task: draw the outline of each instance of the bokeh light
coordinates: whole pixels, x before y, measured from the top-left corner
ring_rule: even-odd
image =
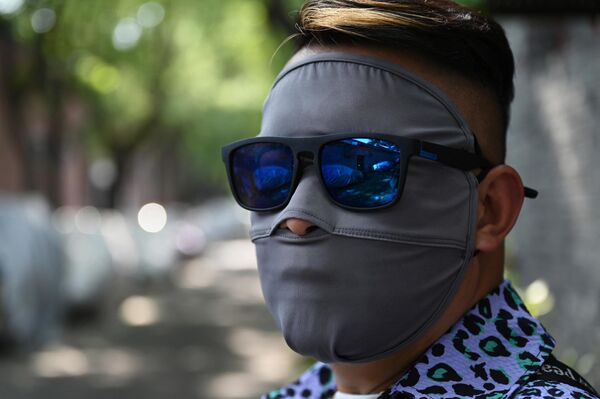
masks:
[[[75,225],[77,230],[85,234],[94,234],[98,232],[101,226],[102,218],[100,213],[96,207],[87,206],[78,210],[75,215]]]
[[[121,19],[114,29],[112,38],[115,49],[122,51],[128,50],[136,46],[142,35],[142,29],[135,18],[128,17],[128,18]]]
[[[162,205],[155,203],[149,203],[143,206],[142,206],[138,213],[138,222],[140,227],[145,231],[151,233],[157,233],[163,230],[166,225],[167,221],[167,214],[166,210]]]
[[[0,14],[12,14],[18,12],[24,4],[24,0],[0,0]]]
[[[96,56],[86,54],[79,57],[75,64],[75,69],[78,79],[80,80],[98,92],[103,94],[107,94],[112,92],[119,88],[121,77],[118,69]]]
[[[115,163],[110,159],[104,158],[93,161],[89,170],[89,174],[90,182],[96,187],[100,189],[108,189],[112,185],[115,180],[117,175],[117,171]]]
[[[537,317],[547,314],[554,308],[554,298],[546,281],[542,279],[537,279],[527,286],[524,295],[524,299],[531,313]]]
[[[165,11],[164,7],[160,4],[155,2],[149,2],[140,6],[137,13],[137,22],[142,26],[146,28],[152,28],[159,25],[163,20],[165,15]]]
[[[120,318],[125,324],[133,326],[147,326],[156,323],[160,318],[160,311],[158,306],[154,300],[148,297],[140,296],[133,296],[126,299],[121,305],[119,311]]]
[[[34,32],[39,33],[45,33],[50,31],[54,26],[56,22],[56,14],[54,10],[49,8],[40,8],[33,13],[31,17],[31,25]]]

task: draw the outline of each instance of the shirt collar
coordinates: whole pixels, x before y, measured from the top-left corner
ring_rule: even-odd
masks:
[[[530,379],[554,349],[555,342],[538,320],[529,313],[525,305],[508,280],[504,282],[482,299],[445,334],[436,341],[396,383],[382,394],[379,398],[418,398],[477,397],[481,399],[496,399],[507,398]],[[292,385],[272,392],[262,398],[330,398],[335,390],[335,381],[330,368],[326,364],[316,363]]]
[[[433,345],[428,350],[402,377],[389,391],[391,396],[438,397],[473,397],[482,395],[482,398],[496,399],[508,397],[532,376],[550,354],[555,345],[554,339],[549,335],[541,323],[529,313],[522,300],[511,285],[509,280],[505,280],[502,284],[477,303],[470,311]]]

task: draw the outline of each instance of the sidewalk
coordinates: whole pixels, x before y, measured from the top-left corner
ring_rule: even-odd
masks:
[[[7,357],[0,360],[0,398],[61,398],[135,398],[204,398],[209,399],[254,398],[296,378],[303,366],[299,364],[300,358],[286,347],[263,302],[254,260],[254,248],[246,239],[213,244],[204,256],[184,263],[174,276],[175,287],[153,289],[126,301],[120,312],[108,316],[103,322],[66,331],[61,342],[29,356]]]

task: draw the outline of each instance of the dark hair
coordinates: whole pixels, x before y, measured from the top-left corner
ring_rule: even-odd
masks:
[[[506,134],[510,117],[510,105],[514,97],[514,58],[503,28],[494,20],[476,11],[447,0],[307,0],[300,11],[297,24],[299,48],[313,44],[328,45],[365,45],[404,49],[415,52],[436,64],[450,69],[462,76],[491,90],[499,104],[503,123],[500,141],[502,160],[505,156]]]

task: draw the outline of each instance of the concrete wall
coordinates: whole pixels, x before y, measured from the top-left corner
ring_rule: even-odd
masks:
[[[513,108],[513,117],[509,134],[508,163],[516,167],[523,177],[526,184],[538,189],[541,196],[535,200],[528,200],[509,242],[509,263],[514,271],[519,286],[525,289],[533,282],[540,279],[548,285],[549,293],[544,298],[541,320],[559,343],[555,353],[564,361],[574,366],[596,387],[600,387],[600,25],[589,18],[559,19],[508,19],[501,21],[507,32],[517,60],[516,98]]]

